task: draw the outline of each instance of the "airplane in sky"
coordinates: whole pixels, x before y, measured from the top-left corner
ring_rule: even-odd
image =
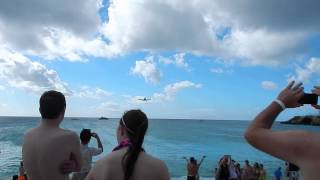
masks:
[[[138,99],[138,100],[147,102],[147,101],[151,100],[151,98],[147,98],[145,97],[141,99]]]

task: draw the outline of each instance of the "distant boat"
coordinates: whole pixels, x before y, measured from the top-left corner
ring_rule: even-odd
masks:
[[[103,116],[98,119],[100,120],[108,120],[110,118],[104,117]]]

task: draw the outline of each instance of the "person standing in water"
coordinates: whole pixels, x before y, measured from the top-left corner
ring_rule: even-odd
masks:
[[[187,178],[189,180],[198,180],[200,179],[199,175],[199,171],[198,173],[200,167],[202,163],[206,157],[207,156],[203,156],[199,163],[197,163],[197,161],[194,157],[190,157],[189,161],[186,157],[182,157],[187,161],[187,169],[188,173]]]

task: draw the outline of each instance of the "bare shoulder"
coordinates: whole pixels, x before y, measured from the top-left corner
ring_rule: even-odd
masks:
[[[155,168],[161,171],[167,171],[167,167],[165,163],[161,160],[146,153],[145,154],[145,159],[147,159],[147,160],[151,166],[156,167],[158,168]]]
[[[110,158],[110,155],[106,155],[108,156],[105,156],[97,161],[91,171],[92,171],[92,174],[96,176],[101,176],[105,177],[109,175],[112,170],[110,169],[113,167],[112,164],[112,158]]]
[[[26,132],[24,135],[24,139],[28,139],[29,138],[34,134],[35,134],[35,133],[37,130],[37,128],[33,128],[31,129],[30,129],[27,131]]]
[[[70,130],[61,129],[61,131],[59,132],[62,137],[64,138],[73,139],[74,141],[74,139],[78,140],[79,138],[78,134],[77,134],[74,132]]]
[[[125,153],[121,151],[123,150],[118,150],[120,151],[116,151],[112,152],[109,154],[105,156],[99,160],[98,160],[96,164],[100,166],[105,166],[114,165],[114,164],[119,162],[122,158],[124,154]]]

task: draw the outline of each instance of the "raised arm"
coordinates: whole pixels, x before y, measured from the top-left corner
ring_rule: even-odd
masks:
[[[253,146],[258,149],[272,155],[284,160],[295,163],[298,165],[302,162],[299,160],[303,160],[314,155],[311,151],[316,142],[316,138],[315,134],[303,131],[284,131],[280,132],[272,131],[271,128],[277,116],[284,110],[281,106],[285,106],[287,108],[293,108],[301,106],[298,101],[303,95],[303,88],[301,83],[294,86],[292,81],[279,95],[277,99],[279,100],[278,102],[274,101],[269,106],[256,116],[256,117],[246,130],[245,135],[246,140]]]
[[[207,156],[203,156],[198,165],[198,167],[200,167],[206,157]]]
[[[183,159],[185,159],[187,163],[189,163],[189,159],[188,161],[187,157],[184,156]]]
[[[99,137],[97,133],[92,133],[92,137],[96,138],[98,146],[98,149],[99,147],[102,151],[103,153],[103,146]]]

